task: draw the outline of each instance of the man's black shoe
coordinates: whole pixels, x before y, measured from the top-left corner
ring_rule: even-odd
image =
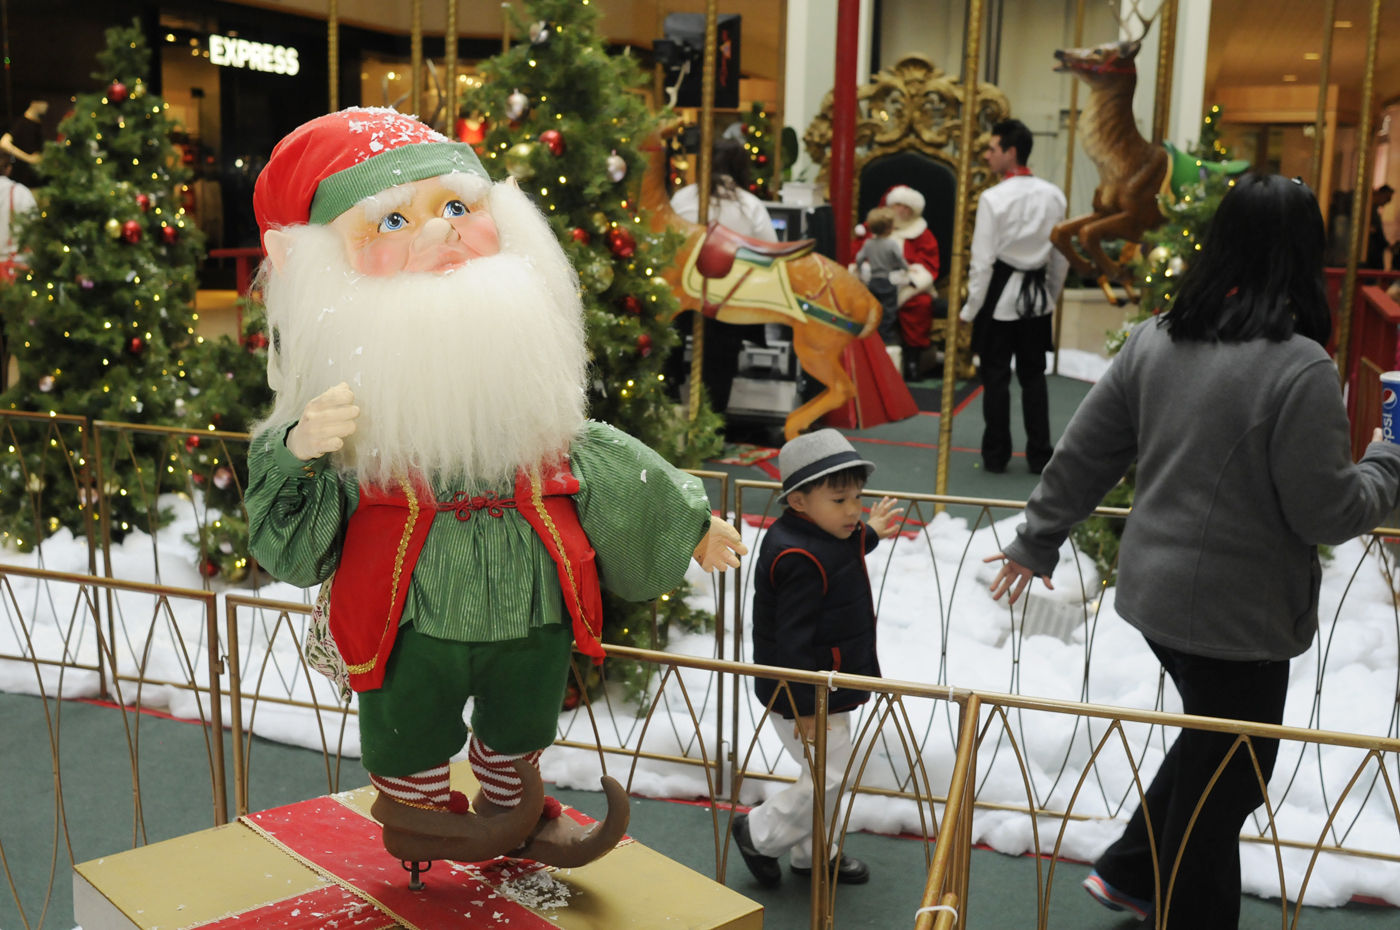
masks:
[[[733,824],[733,837],[746,865],[756,880],[765,887],[777,887],[781,880],[781,869],[777,858],[760,854],[752,843],[747,822],[747,814],[740,814],[735,817]]]
[[[842,854],[839,865],[835,871],[837,882],[843,884],[863,884],[869,881],[870,873],[869,868],[862,860]],[[797,874],[804,875],[811,875],[811,868],[790,865],[790,870]]]
[[[1006,470],[1006,463],[994,464],[984,460],[983,465],[984,470],[990,473],[997,474],[1003,474]]]

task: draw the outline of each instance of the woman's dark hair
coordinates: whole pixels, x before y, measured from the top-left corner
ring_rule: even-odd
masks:
[[[735,139],[721,138],[713,145],[711,167],[711,196],[732,196],[735,189],[748,190],[751,181],[750,170],[750,160],[742,142]]]
[[[1238,178],[1222,200],[1212,220],[1200,253],[1190,262],[1171,310],[1161,320],[1174,341],[1239,342],[1262,337],[1279,342],[1296,333],[1326,346],[1331,334],[1331,317],[1323,281],[1324,225],[1315,195],[1302,181],[1282,176],[1250,173]]]

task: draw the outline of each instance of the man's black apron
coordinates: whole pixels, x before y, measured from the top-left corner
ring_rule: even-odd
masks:
[[[1053,334],[1046,281],[1047,266],[1043,265],[1038,268],[1024,271],[1016,304],[1021,319],[1035,318],[1032,324],[1039,330],[1043,325],[1043,346],[1045,351],[1053,351]],[[998,258],[993,264],[991,277],[985,298],[973,322],[971,352],[980,355],[985,347],[987,335],[997,305],[1012,274],[1019,270]]]

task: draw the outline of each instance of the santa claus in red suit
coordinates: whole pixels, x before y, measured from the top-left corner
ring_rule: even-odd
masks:
[[[923,216],[926,198],[916,190],[906,185],[897,185],[887,190],[880,203],[892,208],[896,215],[892,238],[902,243],[904,257],[909,266],[908,281],[900,287],[898,297],[898,334],[903,349],[905,376],[917,374],[918,357],[930,345],[935,293],[934,283],[940,272],[940,258],[938,245]],[[860,227],[860,237],[854,248],[858,250],[867,237]]]

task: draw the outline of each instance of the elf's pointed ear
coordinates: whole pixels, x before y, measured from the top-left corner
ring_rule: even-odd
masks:
[[[281,272],[291,248],[292,236],[288,233],[279,229],[269,229],[263,235],[263,244],[268,257],[276,271]]]

